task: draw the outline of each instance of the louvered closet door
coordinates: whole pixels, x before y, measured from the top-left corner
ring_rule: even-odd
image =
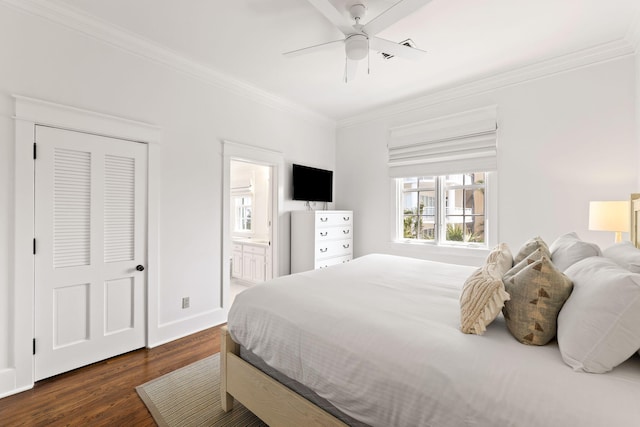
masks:
[[[35,200],[36,210],[35,232],[36,244],[35,267],[35,379],[38,380],[145,346],[145,294],[146,272],[135,270],[138,265],[146,266],[146,206],[147,148],[144,144],[47,127],[36,126],[37,147]]]

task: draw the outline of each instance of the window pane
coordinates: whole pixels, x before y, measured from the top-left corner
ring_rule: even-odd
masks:
[[[435,190],[436,186],[436,178],[434,177],[419,177],[418,180],[418,188],[421,190]]]
[[[418,217],[413,215],[405,215],[403,218],[403,237],[409,239],[413,238],[413,239],[417,238],[417,233],[418,227],[417,223],[418,221]]]
[[[449,190],[446,192],[445,201],[446,208],[445,215],[459,215],[463,214],[464,202],[464,190],[460,189],[455,190]]]
[[[418,187],[418,179],[417,177],[415,178],[403,178],[402,181],[403,185],[402,186],[403,190],[408,190],[417,189]]]
[[[419,239],[426,240],[435,240],[435,216],[420,216],[420,222]]]
[[[418,193],[420,202],[419,210],[421,215],[435,216],[436,204],[436,197],[435,191],[422,191]]]
[[[464,232],[463,223],[464,217],[460,216],[447,216],[445,220],[446,226],[446,241],[464,241]]]
[[[422,176],[418,177],[401,179],[402,199],[401,213],[404,238],[440,242],[480,243],[485,242],[484,229],[486,211],[485,204],[485,182],[487,173],[476,173],[454,174],[437,177]],[[444,202],[442,217],[437,210],[440,199]],[[443,237],[439,232],[440,228],[447,232]],[[445,223],[440,223],[441,218]]]
[[[464,175],[460,174],[455,174],[457,175],[448,175],[444,177],[444,185],[447,186],[459,186],[464,184]]]
[[[234,198],[235,210],[235,215],[234,222],[235,220],[234,231],[251,231],[251,220],[252,210],[251,206],[252,202],[252,196],[238,196]]]
[[[482,172],[481,173],[477,173],[471,174],[473,178],[471,183],[474,184],[485,184],[486,180],[486,173]]]
[[[418,214],[418,202],[417,204],[418,196],[418,192],[408,192],[403,194],[403,214]]]

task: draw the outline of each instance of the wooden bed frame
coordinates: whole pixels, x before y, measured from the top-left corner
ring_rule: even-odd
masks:
[[[234,398],[266,423],[272,426],[337,426],[346,427],[347,425],[341,421],[242,359],[239,355],[240,346],[233,341],[225,325],[221,331],[221,342],[220,385],[222,409],[226,412],[232,410]]]

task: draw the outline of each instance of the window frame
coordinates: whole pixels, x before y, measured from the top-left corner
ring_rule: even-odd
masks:
[[[414,177],[391,178],[391,205],[392,210],[391,221],[391,242],[395,244],[432,248],[476,249],[487,250],[497,244],[497,190],[497,171],[485,171],[485,201],[484,205],[485,213],[484,231],[485,235],[484,243],[445,241],[446,236],[445,190],[442,177],[449,175],[456,175],[460,173],[451,173],[434,176],[436,180],[436,215],[435,240],[428,240],[405,238],[403,225],[404,211],[403,202],[404,190],[402,186],[402,179]],[[462,185],[461,188],[467,188],[471,187]],[[419,175],[423,177],[432,175]]]
[[[249,222],[250,228],[246,229],[241,227],[244,223],[243,218],[244,220],[246,216],[247,208],[249,208],[252,216],[252,211],[253,207],[254,197],[253,193],[249,192],[244,193],[237,193],[232,195],[233,203],[233,211],[234,209],[233,218],[233,234],[241,234],[250,235],[254,233],[253,229],[251,227],[251,222]],[[240,199],[249,199],[250,203],[249,205],[243,204],[239,204],[238,201]],[[248,220],[251,221],[251,216]]]

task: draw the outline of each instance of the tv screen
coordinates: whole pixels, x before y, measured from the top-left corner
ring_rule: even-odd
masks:
[[[332,197],[333,171],[314,168],[297,164],[293,164],[293,200],[324,202],[332,202]]]

